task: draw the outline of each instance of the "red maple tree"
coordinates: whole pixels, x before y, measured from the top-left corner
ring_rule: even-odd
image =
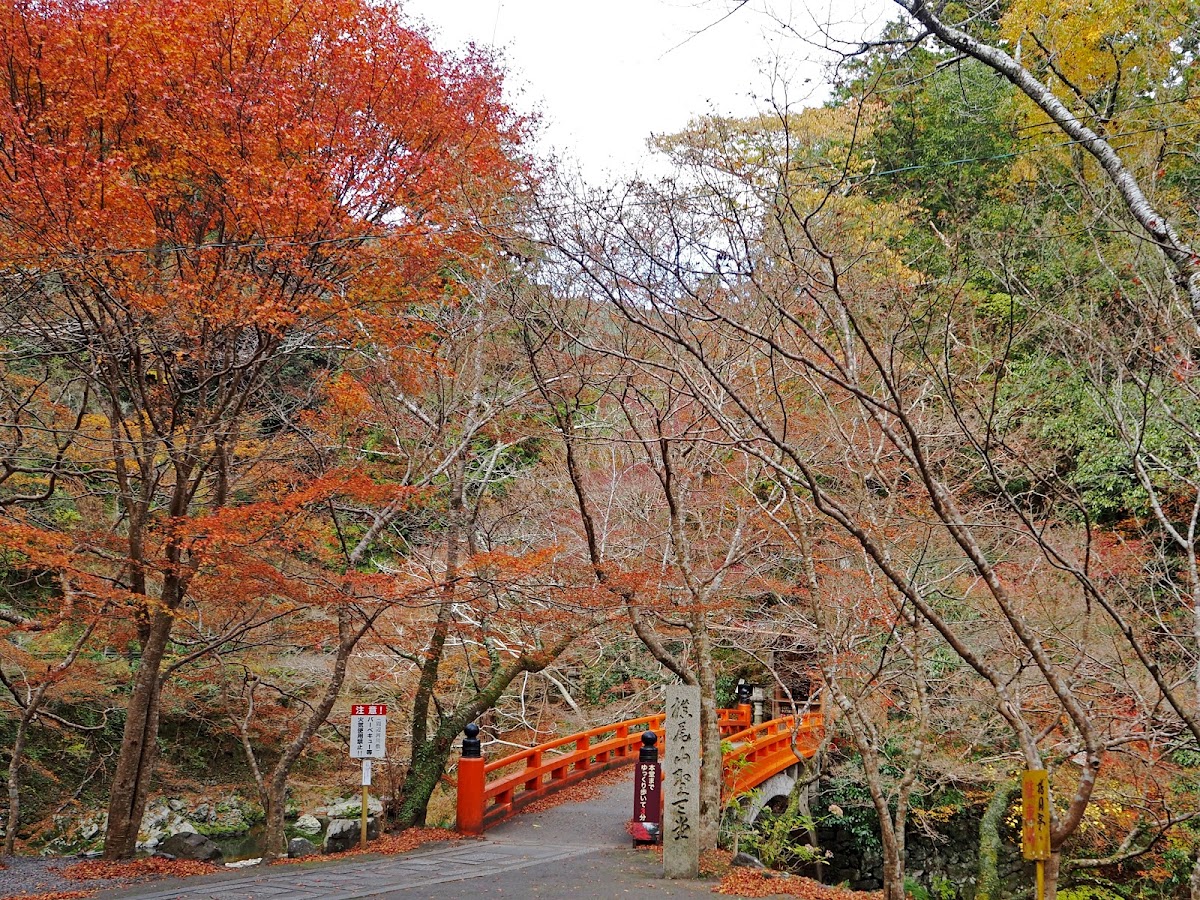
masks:
[[[135,660],[125,730],[111,788],[106,856],[132,855],[154,765],[160,690],[179,648],[171,640],[177,621],[204,596],[203,581],[218,576],[210,550],[222,544],[219,528],[243,528],[243,519],[217,513],[303,489],[307,470],[298,464],[284,477],[264,477],[264,463],[290,451],[290,419],[305,402],[304,383],[356,343],[419,341],[429,330],[412,311],[428,298],[454,293],[442,273],[447,259],[464,265],[483,244],[473,214],[492,205],[522,174],[515,151],[525,127],[506,109],[496,68],[478,54],[447,58],[389,7],[360,0],[232,0],[228,2],[52,0],[11,4],[0,17],[3,93],[0,109],[0,272],[5,277],[4,374],[30,383],[0,435],[0,483],[7,495],[5,541],[22,563],[56,571],[103,598],[133,626],[130,656]],[[33,510],[55,492],[82,514],[56,520]],[[280,588],[264,577],[248,579],[241,591],[258,598]]]

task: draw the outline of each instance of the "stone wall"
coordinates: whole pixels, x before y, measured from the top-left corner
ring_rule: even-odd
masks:
[[[979,828],[983,807],[969,807],[945,821],[938,823],[936,836],[930,836],[910,822],[907,832],[906,876],[928,891],[931,900],[974,900],[978,868]],[[821,847],[832,854],[824,879],[829,884],[845,884],[857,890],[873,890],[882,887],[882,854],[876,847],[862,847],[862,841],[846,827],[818,828]],[[999,879],[1004,888],[1001,898],[1027,894],[1033,888],[1034,865],[1023,860],[1019,846],[1004,833],[998,863]]]

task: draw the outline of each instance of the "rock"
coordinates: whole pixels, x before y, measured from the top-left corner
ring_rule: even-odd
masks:
[[[360,815],[361,809],[361,800],[357,798],[349,798],[335,801],[327,806],[324,811],[330,819],[352,818]],[[383,808],[382,802],[373,796],[368,799],[368,816],[376,816],[382,814]]]
[[[335,853],[342,852],[358,845],[361,826],[360,819],[334,819],[330,823],[326,832],[322,848],[323,853]],[[379,834],[379,818],[369,817],[367,833],[368,841],[377,838]]]
[[[195,860],[220,864],[223,860],[222,853],[215,843],[203,836],[192,832],[184,832],[171,835],[159,845],[160,852],[170,854],[179,859]]]
[[[322,829],[322,824],[314,815],[303,815],[292,826],[294,830],[309,835],[315,835],[320,833]]]
[[[89,842],[100,834],[107,824],[107,814],[102,814],[89,819],[82,820],[79,830],[79,837],[84,841]]]
[[[730,865],[736,867],[743,867],[760,870],[766,870],[765,866],[759,859],[748,853],[743,852],[739,852],[731,860]]]
[[[167,801],[168,806],[172,811],[179,812],[186,808],[187,804],[184,800],[177,798],[172,798]]]
[[[192,816],[194,820],[202,822],[207,822],[211,814],[210,804],[202,803],[194,809]]]
[[[152,851],[161,846],[165,838],[169,835],[185,833],[196,833],[200,830],[188,819],[176,813],[167,813],[165,817],[160,817],[156,814],[153,818],[144,818],[142,828],[139,833],[139,837],[146,835],[137,844],[138,849]],[[147,827],[148,820],[151,824]]]
[[[247,859],[228,863],[224,863],[225,867],[233,869],[250,867],[260,865],[262,862],[262,858],[257,858]]]
[[[318,848],[314,843],[303,837],[295,837],[289,840],[287,847],[287,853],[289,858],[301,858],[314,855],[318,852]]]

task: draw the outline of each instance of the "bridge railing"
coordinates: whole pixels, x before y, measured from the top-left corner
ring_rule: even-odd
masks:
[[[535,746],[484,764],[485,785],[483,795],[483,824],[485,828],[502,820],[529,803],[582,779],[631,760],[641,742],[641,733],[648,729],[661,734],[664,716],[654,715],[594,728]]]
[[[736,796],[754,788],[804,758],[810,757],[817,751],[823,736],[824,728],[823,713],[811,712],[803,715],[798,722],[796,716],[782,717],[729,735],[726,739],[735,746],[723,755],[723,795]]]
[[[665,715],[657,714],[597,727],[524,749],[492,761],[464,757],[460,760],[457,830],[476,835],[533,802],[587,777],[636,760],[643,732],[650,729],[662,739]],[[751,723],[751,708],[744,705],[733,709],[718,709],[718,726],[723,737],[744,731]]]

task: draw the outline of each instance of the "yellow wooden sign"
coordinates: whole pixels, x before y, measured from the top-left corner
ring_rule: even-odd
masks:
[[[1024,858],[1028,860],[1048,860],[1050,856],[1050,803],[1047,772],[1043,770],[1027,770],[1023,774],[1022,813],[1023,822],[1022,835],[1022,850]]]

